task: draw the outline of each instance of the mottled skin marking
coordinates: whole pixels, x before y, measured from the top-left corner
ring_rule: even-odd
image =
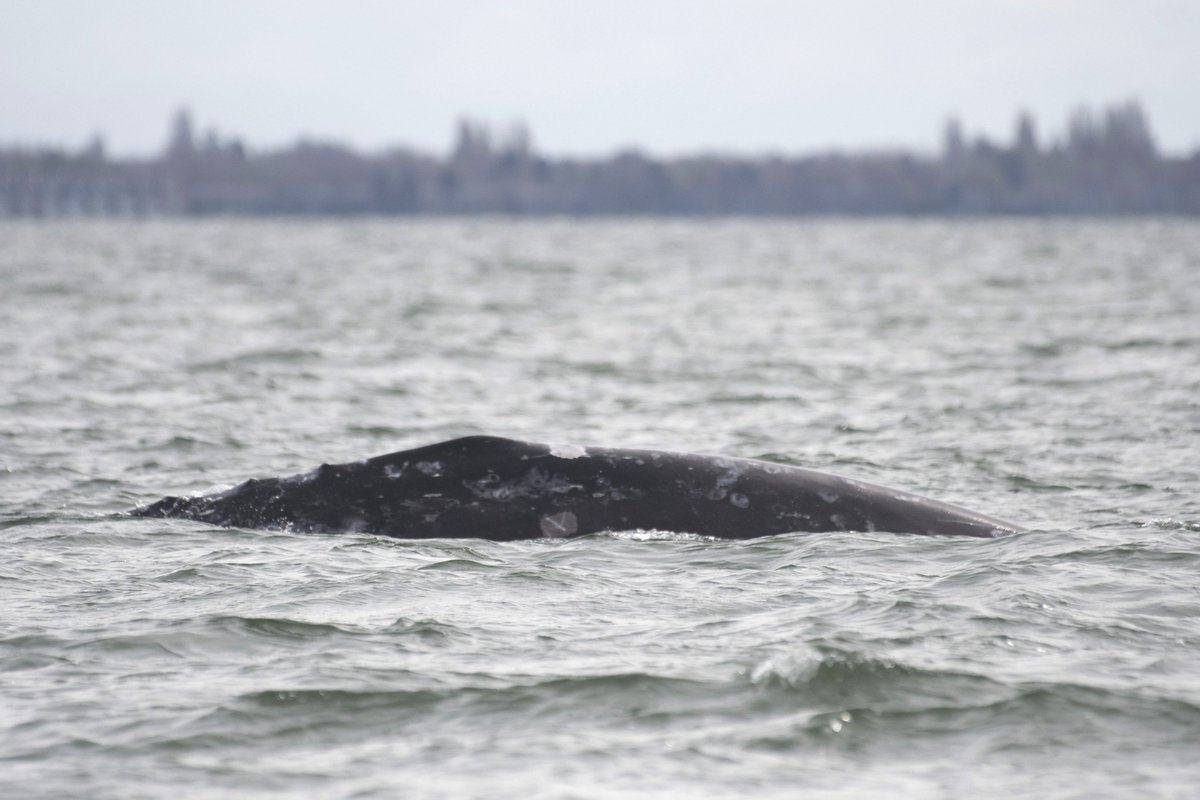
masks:
[[[563,538],[575,535],[578,530],[578,519],[571,511],[565,511],[546,516],[541,519],[540,528],[543,535],[549,538]]]
[[[169,497],[132,513],[141,516],[185,518],[222,526],[320,532],[364,532],[404,538],[473,537],[500,540],[577,536],[603,531],[660,530],[727,538],[746,538],[790,532],[865,531],[988,537],[1018,530],[1016,526],[948,504],[812,470],[753,460],[680,453],[538,444],[484,436],[473,436],[348,464],[324,465],[306,474],[280,479],[254,479],[219,494],[192,498]]]

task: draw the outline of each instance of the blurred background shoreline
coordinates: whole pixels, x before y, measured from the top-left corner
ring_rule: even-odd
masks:
[[[446,156],[401,146],[374,151],[361,150],[330,140],[302,138],[286,146],[260,150],[212,129],[198,130],[189,111],[181,109],[172,118],[164,148],[149,157],[112,157],[99,133],[83,147],[0,145],[0,218],[325,215],[736,216],[913,215],[1128,216],[1200,214],[1200,148],[1186,155],[1165,154],[1157,145],[1147,116],[1135,100],[1097,111],[1077,108],[1062,133],[1043,136],[1030,112],[1019,113],[1007,142],[969,134],[955,117],[945,124],[940,152],[931,155],[900,149],[749,155],[706,153],[661,158],[631,147],[600,157],[548,156],[535,149],[528,127],[518,123],[502,131],[464,117]]]

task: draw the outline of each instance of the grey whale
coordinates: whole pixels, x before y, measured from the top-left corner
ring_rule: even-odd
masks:
[[[792,532],[871,531],[915,534],[990,537],[1021,530],[1013,524],[924,497],[818,471],[757,460],[661,451],[540,444],[487,436],[471,436],[351,463],[321,466],[308,473],[282,478],[252,479],[221,493],[195,497],[169,497],[131,512],[134,516],[181,518],[227,527],[330,533],[359,532],[402,538],[480,538],[494,540],[571,537],[606,531],[659,530],[722,538],[742,539]]]

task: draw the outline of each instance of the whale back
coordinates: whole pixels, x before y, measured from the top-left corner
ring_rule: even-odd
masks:
[[[345,464],[323,465],[307,473],[281,478],[253,479],[220,494],[193,498],[169,497],[134,513],[144,516],[181,517],[223,526],[321,532],[364,532],[404,538],[473,537],[499,540],[570,537],[605,531],[651,529],[737,539],[792,532],[877,531],[931,535],[993,536],[1019,529],[1009,523],[924,497],[818,471],[757,460],[659,451],[541,444],[487,436],[473,436]]]

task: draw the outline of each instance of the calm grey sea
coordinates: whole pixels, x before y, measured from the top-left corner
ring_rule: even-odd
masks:
[[[723,798],[1200,797],[1200,223],[1187,221],[546,221],[467,219],[0,223],[0,796],[7,798],[616,798]],[[158,498],[380,454],[474,432],[571,443],[704,451],[807,465],[933,496],[1027,525],[1031,532],[990,541],[852,533],[713,542],[661,532],[630,532],[563,541],[404,540],[218,529],[191,522],[123,518],[119,512]]]

